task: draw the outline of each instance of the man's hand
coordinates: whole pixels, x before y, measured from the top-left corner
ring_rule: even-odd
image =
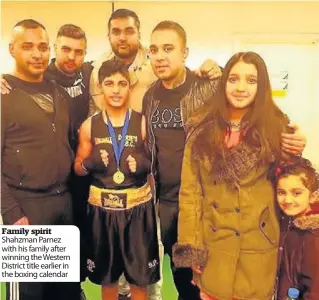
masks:
[[[197,265],[192,265],[191,268],[193,272],[193,278],[191,282],[191,284],[194,284],[192,285],[197,286],[196,281],[195,283],[195,278],[202,274],[202,267],[201,267]]]
[[[290,124],[288,125],[294,133],[282,133],[282,150],[290,154],[297,155],[301,155],[306,145],[306,138],[304,134],[303,135],[299,128],[296,124]]]
[[[206,78],[211,80],[214,79],[219,78],[222,74],[221,68],[219,67],[217,63],[210,59],[208,59],[201,65],[200,69],[194,71],[194,73],[198,76],[202,78]]]
[[[202,274],[202,269],[204,269],[200,266],[194,265],[192,265],[191,269],[192,269],[194,273],[198,274]]]
[[[1,76],[0,81],[0,88],[1,94],[8,94],[10,93],[12,89],[11,87],[5,79]]]
[[[128,163],[129,169],[131,173],[135,173],[137,168],[137,166],[135,158],[130,155],[129,155],[126,160]]]
[[[23,217],[21,218],[14,223],[13,225],[30,225],[28,220],[27,217]]]

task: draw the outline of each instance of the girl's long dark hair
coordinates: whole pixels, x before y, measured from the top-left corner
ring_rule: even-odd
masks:
[[[288,122],[288,119],[273,101],[271,87],[269,77],[266,66],[262,58],[257,54],[253,52],[241,52],[236,54],[227,62],[217,91],[213,98],[210,102],[209,106],[204,108],[210,110],[200,124],[201,129],[194,142],[194,150],[200,157],[204,156],[212,159],[217,153],[224,157],[224,154],[227,149],[224,142],[225,138],[225,131],[230,130],[228,121],[229,117],[227,106],[227,100],[225,90],[229,74],[232,68],[237,62],[242,61],[246,63],[255,65],[257,72],[257,92],[253,103],[248,111],[243,118],[242,123],[249,123],[248,128],[243,138],[249,145],[254,146],[260,149],[260,162],[269,161],[274,157],[279,159],[281,155],[281,134]]]

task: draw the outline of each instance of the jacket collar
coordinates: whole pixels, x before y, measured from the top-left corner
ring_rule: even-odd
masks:
[[[310,230],[319,229],[319,203],[317,203],[312,207],[312,211],[309,213],[307,215],[296,218],[293,222],[296,227],[303,230]]]

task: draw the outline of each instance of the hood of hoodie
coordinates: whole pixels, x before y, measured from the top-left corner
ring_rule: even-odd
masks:
[[[83,121],[88,117],[89,113],[89,104],[90,100],[89,91],[89,82],[91,73],[93,66],[89,63],[83,63],[81,69],[72,76],[68,76],[63,73],[56,67],[55,63],[55,59],[52,59],[50,64],[47,69],[44,75],[46,79],[53,80],[60,86],[65,90],[70,97],[68,97],[70,115],[70,119],[72,126],[72,130],[74,137],[74,142],[71,142],[73,149],[76,149],[77,143],[77,131],[80,127]]]
[[[65,88],[76,86],[83,84],[85,88],[85,84],[83,81],[83,75],[81,70],[80,70],[73,75],[75,76],[68,76],[63,73],[56,67],[55,63],[55,59],[52,59],[45,73],[45,78],[49,79],[50,80],[54,80],[61,86]]]

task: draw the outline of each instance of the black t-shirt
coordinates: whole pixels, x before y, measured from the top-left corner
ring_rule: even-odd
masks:
[[[166,201],[178,201],[179,188],[180,187],[182,163],[185,144],[185,134],[182,122],[180,107],[180,100],[186,95],[189,90],[191,82],[191,76],[188,75],[190,71],[188,70],[187,76],[185,82],[175,89],[166,89],[161,83],[155,91],[155,97],[160,100],[159,105],[152,118],[152,125],[155,136],[157,156],[157,163],[159,186],[159,199]]]
[[[45,80],[41,82],[27,82],[21,79],[11,75],[6,75],[6,79],[11,87],[20,89],[29,94],[36,103],[43,111],[47,113],[50,118],[54,119],[54,102],[52,92],[53,85],[49,82]]]

